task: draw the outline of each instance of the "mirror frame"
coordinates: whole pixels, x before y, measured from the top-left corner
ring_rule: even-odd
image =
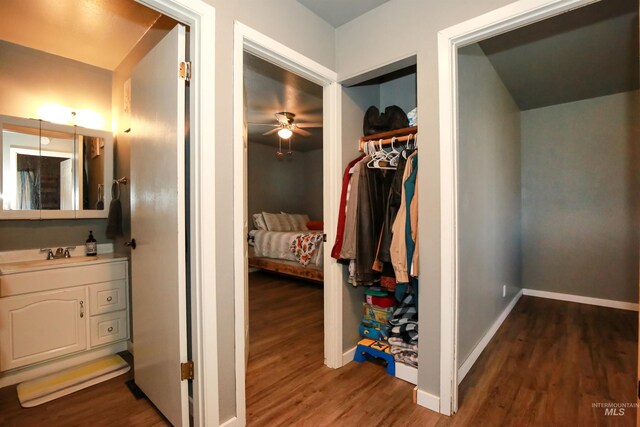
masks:
[[[0,148],[2,147],[5,124],[30,128],[66,133],[73,135],[74,151],[74,191],[73,210],[49,210],[45,209],[35,210],[4,210],[4,203],[0,203],[0,219],[65,219],[88,218],[107,218],[111,197],[111,185],[113,181],[113,134],[106,131],[75,126],[56,124],[35,119],[29,119],[4,115],[0,115]],[[98,137],[104,139],[104,147],[103,151],[104,159],[104,210],[81,210],[80,189],[80,173],[82,166],[81,148],[79,142],[81,136]],[[0,173],[0,202],[3,186],[3,173]],[[0,165],[3,165],[3,150],[0,150]]]

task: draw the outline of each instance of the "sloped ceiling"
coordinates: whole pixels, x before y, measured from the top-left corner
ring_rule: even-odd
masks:
[[[138,41],[159,17],[160,13],[130,0],[0,0],[0,39],[85,63],[109,70],[115,69]]]
[[[479,43],[481,47],[521,110],[527,110],[638,89],[639,63],[638,26],[638,0],[604,0],[492,38]]]
[[[336,28],[377,7],[385,3],[390,0],[296,0],[309,9],[324,20]]]
[[[248,142],[264,144],[276,148],[278,144],[278,134],[261,135],[267,131],[274,127],[264,126],[259,124],[277,124],[275,113],[286,111],[294,113],[296,123],[322,122],[322,104],[323,96],[322,87],[290,72],[248,53],[244,53],[244,83],[245,87],[248,129]],[[322,128],[306,128],[312,135],[308,137],[297,135],[292,135],[292,150],[297,151],[307,151],[322,148]]]

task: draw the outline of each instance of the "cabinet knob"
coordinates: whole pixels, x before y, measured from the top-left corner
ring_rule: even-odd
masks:
[[[113,296],[108,296],[106,299],[107,302],[111,302],[113,298],[111,297]]]
[[[107,330],[109,333],[113,331],[113,327],[109,327]]]
[[[124,243],[125,246],[131,247],[131,249],[135,250],[136,248],[136,242],[135,238],[131,239],[131,240]]]

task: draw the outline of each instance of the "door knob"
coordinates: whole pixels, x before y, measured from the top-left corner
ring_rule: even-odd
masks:
[[[131,249],[135,250],[136,248],[136,242],[135,238],[131,239],[131,240],[124,243],[125,246],[131,247]]]

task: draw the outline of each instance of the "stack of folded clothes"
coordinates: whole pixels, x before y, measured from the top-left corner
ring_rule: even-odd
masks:
[[[390,350],[397,362],[401,362],[416,367],[418,366],[418,317],[414,291],[410,285],[401,302],[395,310],[389,323],[392,325],[390,331],[388,341],[391,346]]]

